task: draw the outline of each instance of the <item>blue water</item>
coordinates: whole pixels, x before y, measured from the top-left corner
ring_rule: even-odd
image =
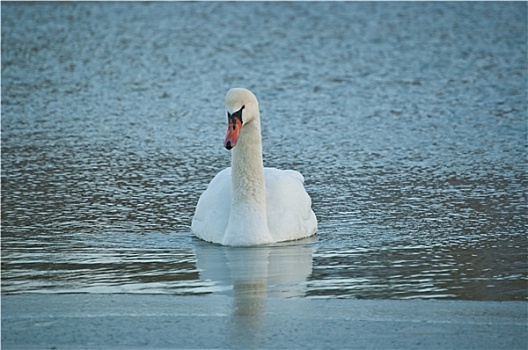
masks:
[[[46,292],[141,293],[256,295],[270,297],[380,298],[442,298],[480,300],[518,300],[527,298],[526,188],[527,104],[527,3],[503,3],[280,3],[58,3],[2,3],[2,293]],[[235,249],[200,242],[191,236],[190,225],[197,199],[214,175],[230,164],[230,154],[221,146],[226,126],[223,98],[227,89],[237,86],[249,87],[258,96],[261,107],[265,166],[295,169],[303,173],[320,227],[315,239],[267,247]]]

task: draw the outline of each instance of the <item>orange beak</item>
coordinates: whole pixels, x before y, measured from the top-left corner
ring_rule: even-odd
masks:
[[[224,147],[229,150],[233,148],[236,144],[239,137],[240,132],[242,124],[241,120],[238,118],[229,118],[228,121],[228,127],[224,142]]]

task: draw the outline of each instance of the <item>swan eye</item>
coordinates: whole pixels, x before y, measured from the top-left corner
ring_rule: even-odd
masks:
[[[227,114],[228,120],[233,122],[237,119],[239,120],[242,125],[243,123],[242,114],[242,110],[246,107],[243,105],[240,109],[232,114],[231,115],[228,111]],[[232,124],[235,125],[234,123]]]

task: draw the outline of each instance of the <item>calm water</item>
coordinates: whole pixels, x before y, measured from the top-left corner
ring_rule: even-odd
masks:
[[[481,300],[527,300],[527,53],[527,3],[1,3],[2,9],[2,293],[43,292],[230,294],[243,304],[246,296],[356,298],[445,298]],[[313,239],[268,247],[234,249],[203,243],[192,237],[189,226],[198,197],[216,173],[230,164],[230,153],[221,147],[226,126],[223,96],[230,87],[247,86],[259,96],[262,115],[265,165],[302,171],[319,221],[318,235]]]

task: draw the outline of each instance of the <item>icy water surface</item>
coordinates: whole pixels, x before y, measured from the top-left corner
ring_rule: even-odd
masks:
[[[8,3],[2,2],[2,292],[172,293],[182,295],[220,293],[235,295],[242,311],[258,312],[258,296],[352,298],[443,298],[485,300],[518,300],[527,299],[526,178],[527,112],[527,3]],[[262,115],[265,165],[302,171],[320,226],[314,239],[266,247],[232,249],[194,240],[189,226],[198,197],[215,174],[230,164],[230,155],[222,146],[226,123],[222,97],[231,86],[249,87],[259,97]]]

